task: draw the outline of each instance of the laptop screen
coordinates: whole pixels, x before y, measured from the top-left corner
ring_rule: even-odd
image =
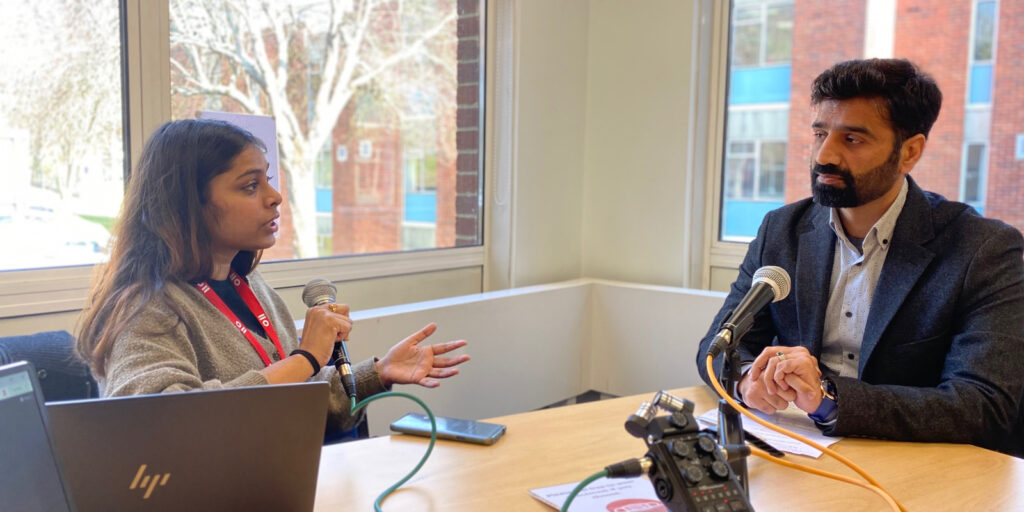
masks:
[[[26,363],[0,367],[0,461],[0,510],[35,511],[67,511],[72,509],[68,502],[58,464],[51,445],[42,397],[34,376],[34,369]]]

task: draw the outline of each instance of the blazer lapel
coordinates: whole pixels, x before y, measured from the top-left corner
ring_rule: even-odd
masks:
[[[892,242],[880,275],[872,302],[861,347],[861,356],[858,369],[858,376],[862,375],[867,362],[889,324],[916,283],[935,256],[933,252],[922,245],[934,237],[931,207],[921,190],[908,175],[909,187],[906,202],[895,227]]]
[[[821,353],[824,318],[829,296],[830,282],[836,237],[829,224],[829,209],[814,204],[811,210],[805,229],[800,235],[796,268],[795,288],[797,295],[797,317],[800,336],[799,343],[807,348],[813,354],[817,356]]]

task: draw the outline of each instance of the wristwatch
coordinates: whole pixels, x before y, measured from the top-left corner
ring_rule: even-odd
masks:
[[[834,382],[828,377],[823,377],[820,382],[820,387],[822,394],[823,399],[828,399],[835,403],[837,402],[836,391],[836,387]]]
[[[822,394],[822,401],[818,408],[812,413],[808,415],[816,424],[823,424],[833,422],[837,416],[837,395],[835,383],[828,377],[823,377],[820,382],[820,387]]]

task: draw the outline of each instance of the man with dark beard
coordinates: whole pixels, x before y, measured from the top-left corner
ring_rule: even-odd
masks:
[[[721,324],[749,290],[754,272],[766,264],[782,267],[792,275],[793,293],[762,311],[738,347],[743,372],[737,391],[747,406],[770,414],[794,404],[807,413],[827,435],[876,437],[895,440],[970,443],[1024,457],[1024,373],[1019,369],[1024,357],[1024,241],[1017,230],[997,220],[982,218],[970,207],[921,190],[909,175],[920,159],[941,106],[941,93],[933,79],[905,60],[873,59],[838,63],[816,78],[812,87],[814,141],[810,169],[813,197],[774,210],[765,217],[726,301],[696,353],[701,376],[707,381],[704,362],[711,341]]]

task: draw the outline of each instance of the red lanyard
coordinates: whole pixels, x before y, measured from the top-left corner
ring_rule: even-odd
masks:
[[[278,353],[280,359],[284,359],[284,353],[278,337],[264,310],[248,285],[235,271],[231,270],[229,274],[229,279],[243,301],[263,327],[268,337],[273,343]],[[194,284],[197,288],[215,307],[223,313],[246,338],[259,355],[266,366],[270,366],[272,362],[266,351],[252,333],[245,326],[209,285],[205,281]]]

